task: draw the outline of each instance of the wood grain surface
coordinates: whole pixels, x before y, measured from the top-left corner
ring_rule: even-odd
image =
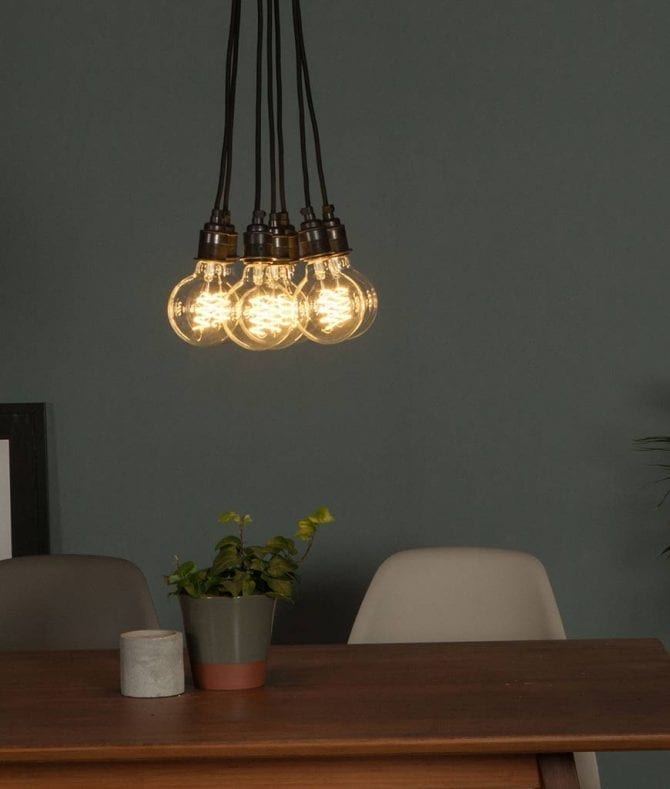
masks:
[[[301,759],[303,767],[337,761],[343,769],[359,769],[365,759],[395,760],[400,771],[409,756],[432,764],[445,755],[549,754],[583,750],[670,749],[670,658],[658,640],[570,640],[453,644],[276,646],[271,651],[266,687],[242,691],[199,691],[189,686],[183,696],[161,699],[130,699],[119,694],[119,660],[117,652],[0,653],[0,670],[4,685],[0,700],[0,772],[14,770],[15,785],[28,764],[36,772],[103,762],[110,768],[143,763],[148,775],[161,762],[220,767],[223,759],[231,770],[261,760],[257,769]],[[540,785],[529,772],[531,761],[523,758],[505,763],[526,776],[520,786]]]

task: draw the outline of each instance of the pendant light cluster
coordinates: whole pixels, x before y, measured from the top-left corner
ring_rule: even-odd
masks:
[[[194,346],[212,346],[229,340],[243,348],[254,351],[283,349],[305,339],[328,345],[359,337],[371,326],[377,314],[378,296],[372,284],[351,266],[346,232],[327,197],[319,137],[306,57],[299,0],[291,0],[295,48],[298,116],[304,196],[303,220],[297,232],[291,223],[286,205],[284,161],[281,35],[281,0],[265,0],[265,22],[263,0],[257,0],[256,86],[255,97],[255,197],[251,221],[243,235],[243,255],[237,255],[237,236],[229,208],[233,136],[242,0],[232,0],[226,60],[225,91],[225,123],[218,188],[210,219],[201,230],[195,272],[177,284],[170,295],[167,308],[170,325],[181,339]],[[262,92],[265,49],[270,197],[269,221],[261,207]],[[305,103],[309,116],[322,201],[322,216],[318,219],[311,204],[307,150]]]

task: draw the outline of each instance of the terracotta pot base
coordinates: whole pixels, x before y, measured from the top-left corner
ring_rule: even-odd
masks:
[[[217,690],[233,690],[259,687],[265,684],[267,662],[263,660],[249,663],[207,664],[197,664],[192,667],[193,674],[196,686],[202,689]]]

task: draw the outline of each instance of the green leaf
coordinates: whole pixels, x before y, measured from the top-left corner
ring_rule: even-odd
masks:
[[[224,523],[233,522],[239,525],[243,520],[242,516],[238,513],[234,511],[228,511],[221,514],[218,519],[219,523]],[[248,518],[250,516],[244,516]]]
[[[239,552],[236,548],[228,546],[224,546],[217,555],[212,566],[212,570],[217,574],[237,567],[243,564],[242,558]]]
[[[317,525],[308,518],[298,521],[298,528],[295,536],[304,541],[311,541],[316,533]]]
[[[165,577],[166,583],[175,587],[171,594],[177,594],[186,593],[192,596],[199,596],[199,590],[198,586],[199,578],[203,576],[203,571],[197,571],[195,563],[190,561],[178,565],[173,573]]]
[[[228,511],[220,515],[218,519],[219,523],[228,523],[232,522],[238,525],[239,528],[244,528],[252,522],[252,517],[248,514],[242,515],[234,511]]]
[[[246,596],[253,595],[256,589],[256,584],[253,578],[247,576],[242,582],[242,594]]]
[[[288,575],[294,571],[297,567],[296,563],[280,556],[274,556],[267,566],[266,571],[267,575],[276,578]]]
[[[335,519],[327,507],[321,507],[314,512],[309,518],[314,522],[320,524],[333,523]]]
[[[280,536],[275,536],[267,541],[266,545],[260,549],[264,551],[264,555],[268,553],[276,554],[284,551],[292,555],[296,554],[297,552],[294,541],[292,539]]]
[[[219,583],[221,579],[217,576],[208,575],[203,581],[201,586],[202,594],[206,595],[211,593]]]
[[[220,551],[223,547],[230,546],[235,546],[235,548],[239,548],[241,545],[241,541],[238,535],[227,535],[218,541],[215,546],[215,550]]]
[[[317,528],[321,525],[334,522],[334,518],[327,507],[321,507],[310,515],[298,522],[298,528],[295,536],[304,541],[309,541],[313,540]]]
[[[288,580],[270,578],[266,581],[269,587],[277,596],[288,599],[292,598],[293,585],[292,581]]]
[[[243,582],[241,579],[226,579],[221,583],[220,587],[231,595],[231,596],[236,597],[240,596],[242,592]]]

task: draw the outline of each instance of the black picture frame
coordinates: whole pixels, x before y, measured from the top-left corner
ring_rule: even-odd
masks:
[[[12,556],[43,554],[49,553],[49,528],[48,505],[46,425],[46,403],[11,403],[0,405],[0,439],[9,440],[9,479],[10,487]]]

